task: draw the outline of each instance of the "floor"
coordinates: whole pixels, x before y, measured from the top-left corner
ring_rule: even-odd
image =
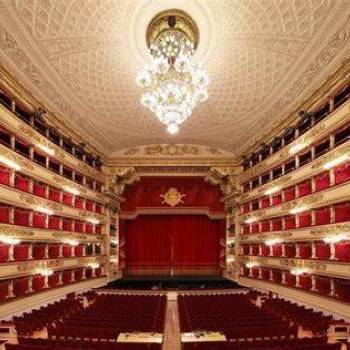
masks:
[[[164,335],[163,350],[181,350],[180,335],[180,328],[179,321],[178,306],[177,301],[173,300],[168,300],[167,304],[166,315]]]

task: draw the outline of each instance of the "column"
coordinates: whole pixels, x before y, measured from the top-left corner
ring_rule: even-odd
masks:
[[[286,257],[285,244],[286,243],[282,243],[281,245],[282,251],[282,257]]]
[[[63,272],[59,271],[58,276],[59,277],[58,280],[58,285],[62,285],[63,284],[62,277],[62,273]]]
[[[314,259],[316,258],[316,250],[315,241],[311,241],[311,249],[312,255],[311,253],[311,258]]]
[[[49,245],[47,242],[45,245],[45,249],[44,256],[45,258],[49,258]]]
[[[28,223],[31,228],[33,225],[33,211],[30,211],[29,214],[29,220],[28,221],[30,222]]]
[[[59,253],[58,257],[61,258],[63,257],[63,245],[61,244],[59,244]]]
[[[282,277],[281,275],[282,279],[281,277],[281,282],[282,284],[286,284],[286,277],[284,269],[281,273]]]
[[[295,243],[296,251],[296,256],[294,257],[299,258],[300,258],[300,247],[298,243]]]
[[[335,295],[335,285],[334,278],[330,278],[330,291],[329,296],[334,297]]]
[[[15,143],[16,139],[14,135],[11,135],[10,138],[10,148],[13,150],[15,150]]]
[[[269,269],[269,281],[273,281],[273,273],[272,269]]]
[[[44,278],[44,289],[48,288],[49,287],[48,282],[48,276],[45,275]]]
[[[13,286],[13,280],[11,280],[9,281],[8,290],[8,298],[12,298],[14,297]]]
[[[316,291],[316,280],[314,275],[311,275],[311,286],[312,284],[311,289],[311,291]]]
[[[298,275],[296,275],[296,286],[297,288],[300,287],[300,276]]]
[[[30,146],[29,151],[29,156],[30,160],[32,160],[33,162],[34,156],[34,147],[32,146]]]
[[[32,243],[28,243],[28,260],[32,260],[33,258],[33,245]]]
[[[335,146],[335,136],[333,132],[330,136],[329,141],[330,139],[330,149],[333,149]]]
[[[30,276],[28,278],[28,293],[32,293],[33,291],[33,286],[32,288],[33,282],[33,278],[34,277]]]
[[[86,280],[86,269],[85,266],[82,270],[82,280]]]
[[[14,224],[14,207],[10,207],[9,210],[9,222],[10,224]]]
[[[331,260],[335,260],[336,259],[335,256],[335,244],[333,242],[329,243],[330,245],[330,258]]]
[[[262,244],[259,244],[258,247],[258,255],[261,256],[263,255],[262,250]]]
[[[14,246],[15,245],[11,244],[9,246],[9,256],[8,261],[14,261]]]
[[[9,185],[12,187],[16,186],[15,185],[15,171],[12,169],[10,169]]]
[[[16,111],[16,103],[14,99],[12,99],[11,102],[11,110],[14,114]]]
[[[333,96],[329,96],[327,97],[327,101],[329,104],[329,108],[330,114],[333,110],[334,112],[334,100]]]
[[[83,256],[86,256],[86,244],[84,244],[83,247]]]

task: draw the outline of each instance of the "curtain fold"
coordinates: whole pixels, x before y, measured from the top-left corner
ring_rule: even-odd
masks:
[[[215,271],[219,269],[220,259],[220,239],[224,238],[225,230],[225,220],[210,220],[207,216],[201,215],[142,215],[131,221],[126,219],[122,225],[126,242],[126,268],[129,272],[136,271],[140,273],[162,273],[167,274],[172,273],[179,274],[192,272],[194,273]]]

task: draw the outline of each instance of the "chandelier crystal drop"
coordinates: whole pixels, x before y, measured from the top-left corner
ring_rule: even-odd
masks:
[[[192,58],[198,43],[199,34],[194,22],[189,18],[187,14],[177,10],[171,10],[163,13],[155,17],[149,26],[147,34],[147,41],[149,49],[149,56],[150,64],[141,71],[137,72],[136,79],[136,83],[146,90],[141,97],[141,104],[152,111],[161,122],[167,126],[167,131],[171,134],[177,133],[179,127],[192,113],[197,103],[204,102],[208,97],[207,87],[209,83],[209,79],[207,74],[203,69],[200,64],[193,62]]]

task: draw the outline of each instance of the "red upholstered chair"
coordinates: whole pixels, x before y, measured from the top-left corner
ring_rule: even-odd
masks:
[[[270,221],[268,220],[264,220],[262,221],[261,222],[261,232],[266,232],[270,231]]]
[[[315,242],[315,254],[317,259],[326,260],[328,260],[330,257],[330,245],[322,241],[318,241],[320,242]]]
[[[341,242],[336,244],[335,247],[335,256],[336,260],[344,262],[350,262],[350,241],[345,241],[347,242]]]
[[[74,205],[73,204],[73,195],[69,193],[65,192],[63,192],[63,194],[62,198],[63,204],[70,206]]]
[[[272,219],[272,230],[274,231],[278,231],[282,230],[282,218],[274,218],[276,219]]]
[[[295,258],[296,254],[296,249],[295,244],[291,244],[293,243],[289,244],[285,244],[285,253],[287,258]]]
[[[315,191],[320,191],[322,190],[330,187],[330,174],[329,172],[325,172],[315,176]]]
[[[309,211],[298,214],[300,215],[299,216],[299,226],[300,228],[305,227],[310,227],[312,222],[311,212]]]
[[[33,259],[39,260],[40,259],[44,259],[45,257],[45,244],[35,243],[37,244],[33,244]]]
[[[49,190],[49,199],[56,202],[60,202],[60,190],[56,188],[50,187]]]
[[[306,259],[310,259],[312,255],[311,243],[299,243],[299,252],[300,258]]]
[[[299,197],[307,196],[308,195],[312,193],[312,189],[311,180],[307,180],[300,183],[298,185]]]
[[[8,261],[9,255],[9,245],[0,243],[0,263],[3,263]]]
[[[48,228],[54,230],[59,230],[60,228],[60,221],[61,221],[60,217],[56,216],[49,216],[49,219]]]
[[[340,203],[334,206],[335,218],[335,223],[347,221],[350,221],[350,202],[343,202],[345,203]]]
[[[307,274],[303,274],[299,276],[299,280],[300,286],[303,290],[304,289],[308,290],[312,288],[312,282],[311,275]]]
[[[66,231],[72,231],[73,229],[73,220],[68,218],[63,218],[63,230]]]
[[[10,170],[5,167],[1,166],[0,167],[0,184],[5,185],[9,185],[10,183]]]
[[[46,278],[42,275],[38,274],[33,276],[32,285],[32,287],[34,291],[38,291],[44,289],[45,279]]]
[[[315,210],[315,224],[318,225],[325,225],[330,224],[330,207],[322,207],[324,208],[319,208]]]
[[[33,184],[33,194],[37,196],[39,196],[45,198],[46,196],[46,185],[36,181],[34,181]]]
[[[59,245],[57,244],[50,244],[49,247],[48,252],[49,258],[54,259],[58,258],[59,256]]]
[[[9,223],[9,214],[10,210],[8,206],[4,205],[0,205],[0,223]]]
[[[261,208],[266,208],[270,206],[270,201],[269,197],[262,197],[260,200],[261,205],[260,203]]]
[[[281,257],[282,255],[282,245],[280,244],[274,244],[272,247],[272,255],[275,257]]]
[[[273,207],[275,205],[280,205],[282,202],[282,194],[280,193],[276,194],[275,193],[272,197],[272,203]]]
[[[23,175],[16,173],[15,176],[15,188],[16,188],[22,191],[27,192],[29,191],[29,178]]]
[[[75,199],[75,207],[83,209],[84,199],[82,197],[76,196]]]
[[[284,226],[286,230],[290,229],[294,229],[296,226],[296,220],[295,215],[292,215],[284,217]]]
[[[23,261],[28,260],[29,252],[29,248],[28,244],[22,243],[14,246],[14,259],[17,261]]]
[[[350,180],[350,162],[348,162],[348,163],[340,165],[341,166],[335,167],[334,171],[335,175],[335,183],[336,185],[339,184],[346,182]]]
[[[29,224],[29,211],[24,209],[16,208],[15,207],[14,216],[14,224],[17,225],[24,226],[28,226]]]
[[[46,219],[47,215],[42,213],[34,212],[33,215],[33,227],[40,228],[46,228]]]
[[[85,209],[89,211],[94,211],[94,202],[89,200],[86,200],[86,205]]]
[[[292,200],[294,200],[296,195],[295,192],[295,186],[294,186],[284,189],[284,201],[286,202]]]

